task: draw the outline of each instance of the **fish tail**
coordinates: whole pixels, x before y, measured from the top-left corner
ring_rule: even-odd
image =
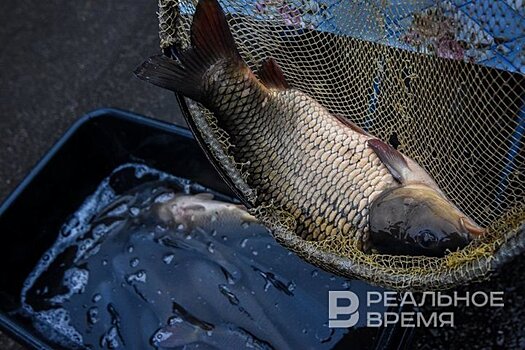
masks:
[[[185,51],[178,57],[180,62],[162,55],[154,56],[148,59],[135,71],[135,75],[139,78],[161,87],[174,91],[201,102],[205,97],[203,76],[212,66],[220,60],[226,60],[241,67],[245,65],[236,48],[235,43],[227,22],[225,14],[217,0],[200,0],[197,5],[191,29],[191,48]]]

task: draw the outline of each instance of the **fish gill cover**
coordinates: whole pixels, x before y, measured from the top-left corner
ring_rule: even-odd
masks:
[[[356,1],[260,0],[254,1],[224,0],[219,3],[227,14],[228,23],[241,56],[253,70],[265,59],[272,56],[282,69],[291,86],[312,96],[332,113],[344,116],[368,132],[390,143],[429,172],[443,191],[457,207],[482,226],[488,228],[488,233],[465,248],[441,258],[363,253],[354,242],[337,233],[319,242],[303,240],[292,231],[294,220],[268,203],[254,210],[280,242],[325,269],[348,275],[356,275],[374,283],[399,289],[442,289],[484,278],[493,270],[524,250],[525,193],[525,11],[520,1]],[[218,125],[215,117],[201,105],[186,99],[194,131],[218,166],[244,198],[253,202],[257,194],[246,181],[249,175],[232,156],[230,138]],[[180,50],[190,46],[190,30],[196,1],[161,0],[159,13],[161,48]]]

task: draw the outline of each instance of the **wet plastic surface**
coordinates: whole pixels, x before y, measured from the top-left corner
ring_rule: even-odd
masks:
[[[44,253],[56,239],[62,225],[67,219],[97,187],[104,178],[120,165],[131,162],[145,164],[176,176],[187,178],[227,195],[232,195],[195,143],[187,130],[131,114],[114,110],[100,110],[88,115],[75,124],[42,160],[0,208],[0,230],[4,235],[4,243],[0,248],[0,266],[4,277],[0,282],[0,309],[0,326],[31,347],[49,349],[49,344],[32,329],[29,322],[10,313],[19,308],[19,297],[23,282]],[[404,332],[394,329],[373,329],[361,328],[351,332],[335,348],[344,348],[349,345],[365,348],[402,348]],[[365,288],[359,293],[366,293]]]

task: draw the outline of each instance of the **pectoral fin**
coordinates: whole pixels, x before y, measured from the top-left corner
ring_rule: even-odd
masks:
[[[387,168],[391,174],[398,182],[403,183],[406,181],[406,174],[410,169],[406,160],[402,154],[398,151],[388,144],[378,139],[372,139],[368,140],[368,144]]]

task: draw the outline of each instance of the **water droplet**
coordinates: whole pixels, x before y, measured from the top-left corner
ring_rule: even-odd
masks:
[[[135,217],[139,215],[140,213],[140,209],[136,207],[130,207],[129,211],[131,216]]]
[[[241,227],[244,229],[248,229],[250,227],[250,223],[248,222],[242,222]]]
[[[259,255],[258,254],[258,252],[254,250],[253,252],[252,250],[252,254],[255,256]]]
[[[311,273],[311,276],[314,277],[318,276],[318,271],[317,270],[313,270]]]
[[[224,235],[221,237],[223,241],[227,241],[228,239],[229,238],[225,235]]]
[[[132,253],[134,251],[134,247],[133,245],[129,245],[127,248],[128,253]]]
[[[269,244],[267,244],[266,247],[267,249],[271,249],[271,245]]]
[[[170,264],[172,261],[174,257],[174,254],[166,254],[163,258],[163,262],[166,264]]]
[[[221,284],[217,287],[219,287],[219,291],[225,296],[226,296],[229,302],[233,305],[237,305],[239,304],[239,300],[235,295],[226,285],[222,284]]]
[[[102,261],[102,265],[104,266],[108,265],[108,260],[107,259],[103,259]]]
[[[173,326],[180,323],[183,323],[184,321],[181,317],[175,316],[168,318],[168,325]]]
[[[99,311],[98,307],[94,306],[96,307],[91,307],[87,312],[87,318],[88,324],[92,325],[96,324],[99,320]]]
[[[141,270],[135,273],[131,274],[130,274],[126,276],[126,281],[130,284],[137,283],[135,282],[144,283],[146,282],[146,272],[143,270]]]
[[[140,262],[140,260],[136,257],[130,260],[130,267],[134,268],[138,266]]]
[[[155,346],[160,346],[162,342],[163,342],[172,337],[174,333],[170,332],[169,332],[163,329],[158,329],[160,330],[157,330],[153,337],[152,342],[153,342]]]
[[[214,246],[212,242],[210,242],[209,244],[208,242],[207,248],[209,252],[213,254],[214,252]]]
[[[212,223],[217,221],[218,220],[218,216],[217,213],[215,213],[211,215],[210,220]]]
[[[247,238],[244,238],[241,242],[240,244],[241,248],[245,248],[246,246],[246,242],[247,244],[248,240]]]
[[[61,235],[64,237],[69,237],[72,233],[74,228],[80,225],[80,223],[77,217],[75,216],[71,218],[68,223],[66,223],[61,231]]]
[[[102,236],[108,232],[108,228],[106,225],[102,224],[98,225],[92,230],[92,232],[94,237],[100,237]]]
[[[98,294],[94,294],[92,298],[92,301],[95,303],[99,302],[102,298],[101,294],[97,293]]]

